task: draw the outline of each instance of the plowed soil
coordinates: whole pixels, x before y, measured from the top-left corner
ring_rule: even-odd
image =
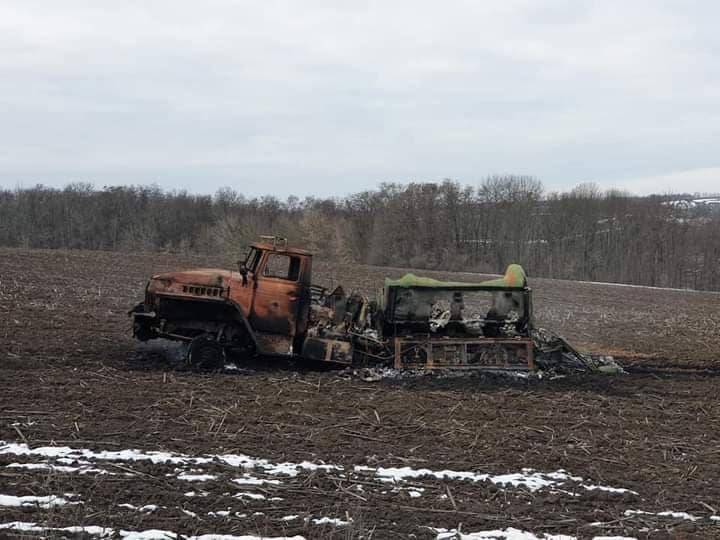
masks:
[[[231,266],[224,261],[172,255],[20,250],[0,250],[0,538],[21,534],[15,521],[47,528],[43,535],[75,536],[61,527],[96,526],[129,531],[165,530],[184,535],[221,534],[316,538],[436,538],[439,529],[475,532],[515,528],[541,538],[546,534],[667,538],[720,538],[720,403],[717,398],[720,364],[720,294],[531,279],[537,323],[559,332],[581,349],[616,355],[631,373],[619,377],[590,376],[533,381],[492,377],[393,377],[374,382],[336,371],[276,361],[252,362],[221,373],[205,374],[177,370],[176,347],[160,343],[138,346],[130,339],[128,309],[141,298],[147,277],[159,271],[210,265]],[[329,285],[341,282],[369,293],[379,288],[385,275],[400,276],[405,270],[316,263],[316,282]],[[475,282],[482,275],[417,272],[436,277]],[[61,497],[67,502],[36,503],[16,497]]]

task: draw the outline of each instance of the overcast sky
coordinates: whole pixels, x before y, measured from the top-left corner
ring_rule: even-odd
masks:
[[[427,181],[452,178],[473,186],[490,173],[534,174],[550,189],[565,189],[586,181],[642,192],[720,191],[720,2],[711,1],[535,1],[305,0],[299,1],[5,0],[0,3],[0,185],[7,188],[84,181],[97,185],[158,183],[161,187],[210,194],[223,185],[250,194],[337,196],[376,187],[380,181]]]

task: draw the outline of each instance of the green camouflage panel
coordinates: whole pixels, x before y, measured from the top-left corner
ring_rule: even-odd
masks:
[[[385,278],[385,287],[416,288],[434,288],[457,289],[472,289],[480,287],[506,289],[506,288],[521,289],[527,287],[527,278],[524,269],[519,264],[510,264],[507,269],[503,277],[487,281],[477,283],[457,282],[447,282],[425,277],[420,277],[410,273],[405,274],[402,278],[393,280],[394,279]]]

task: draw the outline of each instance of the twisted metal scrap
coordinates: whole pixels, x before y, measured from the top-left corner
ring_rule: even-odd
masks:
[[[623,373],[622,367],[609,356],[592,356],[581,353],[571,346],[564,338],[553,332],[543,328],[534,328],[531,335],[535,344],[535,360],[537,365],[545,371],[568,372]]]

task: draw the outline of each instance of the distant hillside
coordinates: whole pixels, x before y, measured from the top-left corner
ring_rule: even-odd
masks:
[[[155,186],[110,187],[97,190],[87,184],[72,184],[63,189],[42,187],[0,192],[0,245],[15,247],[88,249],[122,251],[136,250],[238,255],[260,234],[279,234],[325,258],[338,261],[431,269],[501,272],[509,262],[522,263],[531,276],[627,283],[654,286],[720,290],[720,197],[682,195],[638,197],[615,191],[603,192],[594,184],[584,184],[567,193],[545,193],[539,180],[521,176],[496,176],[485,179],[476,189],[450,181],[439,183],[381,184],[380,188],[336,199],[290,197],[283,201],[271,196],[250,199],[228,187],[211,196],[190,195],[181,191],[164,191]]]

